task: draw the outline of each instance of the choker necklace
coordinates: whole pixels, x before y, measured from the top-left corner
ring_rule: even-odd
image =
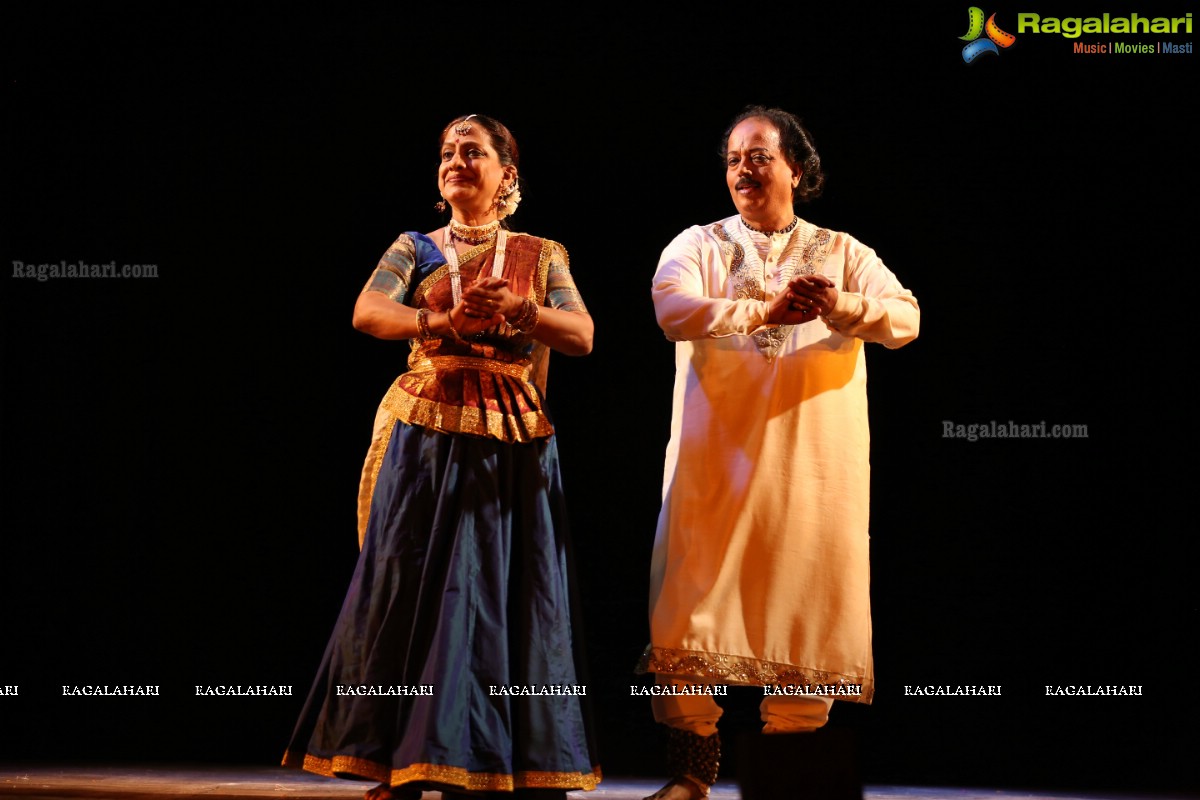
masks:
[[[448,227],[451,237],[470,245],[479,245],[489,240],[495,236],[500,226],[499,219],[481,226],[468,226],[451,219]]]
[[[750,230],[761,234],[770,235],[777,235],[789,233],[796,228],[800,220],[798,216],[794,216],[792,222],[784,228],[776,230],[761,230],[751,225],[743,218],[739,217],[743,225]]]

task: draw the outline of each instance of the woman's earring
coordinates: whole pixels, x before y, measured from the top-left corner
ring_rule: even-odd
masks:
[[[503,218],[515,212],[521,199],[518,180],[515,179],[505,188],[498,190],[496,198],[493,206],[496,210],[499,218]]]

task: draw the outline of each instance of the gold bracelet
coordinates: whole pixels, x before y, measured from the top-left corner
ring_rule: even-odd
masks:
[[[530,334],[536,327],[540,318],[540,309],[538,305],[528,298],[525,298],[520,312],[515,320],[509,323],[513,329],[522,334]]]
[[[447,320],[447,324],[453,337],[456,341],[466,343],[459,333],[453,325],[450,313],[448,310],[446,313]]]
[[[429,327],[428,316],[430,312],[428,308],[419,308],[416,313],[416,323],[419,338],[424,339],[429,339],[434,337]]]
[[[523,333],[530,334],[535,330],[540,320],[540,306],[531,301],[530,305],[532,310],[532,315],[531,319],[522,331]]]

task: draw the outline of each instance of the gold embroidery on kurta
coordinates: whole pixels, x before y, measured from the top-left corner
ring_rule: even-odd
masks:
[[[737,218],[725,224],[715,223],[711,230],[724,246],[735,299],[767,300],[763,263],[757,256],[757,250],[742,227]],[[814,274],[823,263],[832,243],[831,232],[804,222],[793,232],[778,260],[780,272],[779,283],[784,286],[796,274]],[[776,356],[794,327],[790,325],[780,325],[751,334],[759,351],[768,360]],[[758,268],[748,263],[746,252],[754,252]]]
[[[854,676],[733,655],[658,647],[650,646],[646,648],[635,670],[637,674],[654,673],[685,679],[691,678],[710,683],[757,686],[789,685],[804,686],[861,686],[861,694],[836,694],[837,699],[858,702],[870,703],[873,695],[873,682],[865,676]]]

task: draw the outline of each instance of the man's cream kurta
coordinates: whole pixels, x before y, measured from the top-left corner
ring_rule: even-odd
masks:
[[[677,342],[673,415],[665,462],[663,501],[652,559],[650,606],[651,641],[640,668],[667,678],[750,685],[787,684],[861,686],[861,696],[837,694],[839,699],[870,702],[873,691],[869,589],[869,442],[864,341],[897,348],[918,336],[919,309],[915,299],[871,249],[846,234],[820,229],[802,220],[790,234],[764,235],[751,231],[737,217],[685,230],[664,250],[652,286],[657,319],[668,339]],[[816,272],[829,277],[840,290],[836,306],[825,319],[795,326],[766,326],[768,302],[795,275]]]

